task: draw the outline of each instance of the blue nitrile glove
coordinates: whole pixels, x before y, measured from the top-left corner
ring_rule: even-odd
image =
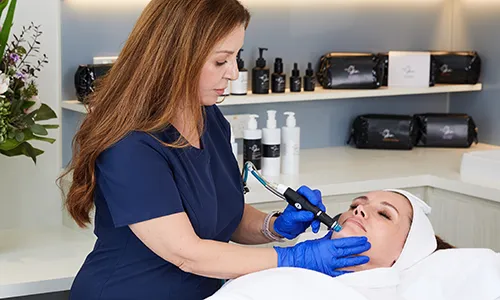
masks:
[[[352,271],[337,271],[337,269],[364,264],[370,260],[367,256],[352,256],[365,252],[371,248],[371,244],[368,242],[366,237],[351,237],[335,239],[331,239],[332,230],[325,237],[315,240],[310,240],[299,243],[292,247],[282,248],[278,247],[274,247],[278,255],[278,267],[295,267],[308,269],[316,271],[335,277],[347,273]]]
[[[288,205],[282,214],[275,220],[274,229],[278,234],[288,239],[293,239],[304,232],[310,225],[314,233],[318,232],[321,224],[319,220],[317,220],[312,212],[299,210],[292,205]],[[322,201],[321,192],[318,190],[312,190],[306,186],[301,186],[297,191],[297,193],[306,198],[312,204],[320,208],[321,210],[326,211],[326,209]]]

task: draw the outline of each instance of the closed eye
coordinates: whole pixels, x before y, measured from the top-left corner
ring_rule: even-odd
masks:
[[[380,214],[378,215],[380,215],[385,218],[389,220],[391,220],[391,217],[386,212],[382,211],[378,213]]]
[[[222,66],[226,64],[228,62],[226,61],[222,62],[216,62],[217,67],[218,66]]]

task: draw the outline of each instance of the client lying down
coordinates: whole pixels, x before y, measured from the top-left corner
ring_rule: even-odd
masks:
[[[369,263],[343,269],[349,273],[334,278],[318,272],[295,268],[278,268],[247,275],[231,281],[209,299],[214,300],[221,299],[297,299],[327,297],[333,299],[342,298],[352,300],[361,299],[474,299],[495,300],[500,299],[500,255],[488,249],[456,249],[436,236],[428,216],[432,209],[422,200],[408,192],[400,190],[373,191],[353,200],[349,209],[341,215],[339,221],[343,228],[339,233],[329,233],[322,238],[338,238],[354,236],[366,236],[371,244],[371,249],[362,254],[370,258]]]
[[[452,248],[454,247],[434,235],[432,227],[426,214],[430,213],[430,207],[420,199],[404,191],[388,190],[371,192],[363,196],[354,199],[349,209],[341,215],[339,222],[343,228],[339,233],[333,233],[333,238],[338,238],[354,236],[366,236],[373,247],[365,253],[370,259],[369,263],[348,268],[345,270],[356,271],[395,266],[401,269],[409,268],[412,264],[436,250]],[[409,249],[413,242],[409,238],[415,240],[416,249]],[[414,229],[410,237],[409,233],[416,216]],[[402,254],[406,242],[408,246],[405,252],[410,252]]]

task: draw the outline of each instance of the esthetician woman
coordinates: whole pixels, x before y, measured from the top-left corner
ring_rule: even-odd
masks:
[[[318,240],[305,242],[292,247],[261,248],[244,246],[268,243],[281,238],[293,239],[311,226],[317,232],[319,225],[310,212],[299,212],[292,207],[277,215],[268,215],[244,203],[240,171],[231,149],[229,124],[215,104],[230,80],[237,79],[236,54],[243,44],[250,14],[237,0],[151,0],[144,10],[111,71],[90,99],[90,110],[74,139],[74,152],[70,168],[73,178],[66,205],[70,214],[80,226],[87,226],[95,206],[95,234],[99,238],[77,275],[70,292],[72,300],[114,299],[125,300],[204,299],[219,289],[223,281],[256,271],[277,267],[294,267],[307,268],[334,276],[343,274],[335,269],[367,263],[368,257],[353,256],[367,251],[370,246],[365,237],[355,237],[332,241],[328,236]],[[324,209],[319,192],[303,186],[298,192]]]

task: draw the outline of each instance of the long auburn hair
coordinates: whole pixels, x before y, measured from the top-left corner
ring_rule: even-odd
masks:
[[[250,20],[250,12],[237,0],[151,0],[140,16],[116,61],[108,74],[100,79],[95,92],[87,100],[88,113],[72,141],[73,154],[71,162],[65,172],[58,178],[59,186],[62,178],[72,172],[72,183],[66,196],[66,208],[79,227],[85,227],[90,223],[90,214],[94,204],[93,198],[96,185],[95,172],[96,159],[105,150],[133,131],[152,133],[170,126],[176,115],[189,115],[189,119],[185,121],[187,130],[192,133],[196,132],[201,136],[204,129],[204,114],[200,103],[198,86],[202,67],[218,41],[240,25],[247,27]],[[165,145],[178,148],[187,146],[188,142],[182,137],[175,142]]]

